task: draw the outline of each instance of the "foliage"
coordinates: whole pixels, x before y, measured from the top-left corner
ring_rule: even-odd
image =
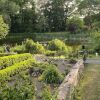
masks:
[[[93,52],[97,52],[100,53],[100,32],[99,31],[97,32],[93,32],[92,34],[93,44],[91,48],[95,51]]]
[[[33,59],[29,59],[24,61],[23,61],[15,64],[6,68],[7,69],[0,70],[0,79],[1,83],[3,81],[9,80],[10,77],[21,72],[22,71],[32,67],[32,63],[35,62]]]
[[[2,46],[0,46],[0,53],[3,53],[4,51],[4,47]]]
[[[99,12],[99,8],[100,2],[99,0],[82,0],[80,3],[78,8],[82,15],[89,16],[93,15],[94,14]]]
[[[50,41],[48,45],[48,49],[52,51],[62,51],[67,53],[68,51],[68,50],[64,42],[60,40],[56,39],[55,39],[51,41]]]
[[[4,21],[1,15],[0,16],[0,39],[5,37],[8,33],[9,28],[8,27],[8,26]]]
[[[17,45],[11,48],[12,53],[13,52],[21,54],[19,53],[25,53],[25,46],[23,45]]]
[[[2,69],[12,65],[21,61],[28,60],[26,59],[32,58],[32,55],[30,54],[17,54],[15,55],[6,56],[4,57],[0,57],[0,69]]]
[[[0,57],[9,56],[11,55],[15,55],[17,53],[0,53]]]
[[[50,89],[50,87],[45,86],[42,93],[42,100],[51,100],[52,96]]]
[[[27,39],[25,45],[26,52],[35,53],[35,54],[38,53],[40,54],[45,52],[45,50],[43,46],[42,45],[42,44],[37,43],[39,42],[36,43],[32,40],[31,39]]]
[[[46,50],[46,56],[55,56],[56,55],[56,51],[54,51]]]
[[[82,21],[83,20],[75,17],[74,18],[68,19],[67,24],[67,30],[72,33],[76,33],[81,31],[82,30],[84,26],[84,22]]]
[[[6,88],[2,87],[0,89],[2,92],[0,92],[0,98],[1,100],[6,99],[15,100],[13,99],[18,100],[23,100],[27,99],[34,100],[35,94],[34,96],[35,92],[35,88],[34,85],[31,80],[30,80],[26,78],[24,78],[24,79],[19,77],[19,80],[16,76],[17,79],[14,80],[14,82],[13,86],[9,86],[8,84],[4,87]],[[20,80],[22,81],[19,81]]]
[[[34,100],[35,88],[33,81],[30,79],[30,75],[28,73],[27,75],[27,70],[25,69],[30,68],[31,63],[34,62],[31,58],[31,61],[30,59],[23,62],[19,62],[21,63],[16,64],[12,66],[8,66],[10,67],[5,69],[1,70],[0,73],[1,76],[2,74],[2,78],[0,78],[0,92],[1,90],[0,94],[0,98],[1,100],[5,99],[9,99],[14,100],[14,99],[18,100],[22,99],[20,100],[24,100],[27,99]],[[16,67],[15,69],[17,70],[14,70],[14,66]],[[4,74],[3,72],[5,70]],[[22,68],[23,65],[23,70]]]
[[[58,69],[54,66],[50,66],[47,70],[44,71],[41,77],[42,77],[42,80],[48,84],[60,84],[62,82],[63,78],[63,77],[59,71],[60,70],[56,70]]]
[[[69,61],[69,63],[74,64],[77,62],[75,58],[70,58]]]
[[[30,32],[36,29],[35,28],[35,26],[34,28],[36,21],[36,17],[35,8],[34,1],[32,0],[33,1],[28,0],[24,0],[24,1],[21,0],[21,2],[17,0],[1,0],[0,3],[1,9],[0,7],[0,12],[3,16],[4,17],[6,22],[9,23],[11,33],[12,32]],[[6,14],[6,18],[5,16]]]
[[[20,44],[28,38],[33,40],[36,41],[40,41],[38,42],[44,41],[42,42],[46,41],[50,41],[54,38],[56,38],[61,39],[61,40],[66,38],[69,34],[68,32],[55,32],[51,33],[11,33],[5,38],[0,40],[0,44],[8,43],[9,44],[17,44],[15,43]]]
[[[42,100],[52,100],[50,99],[54,100],[58,100],[57,97],[57,93],[56,95],[57,90],[54,91],[54,93],[53,95],[50,87],[51,86],[48,86],[45,84],[42,94]]]

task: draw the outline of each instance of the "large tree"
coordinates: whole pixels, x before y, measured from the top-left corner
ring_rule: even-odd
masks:
[[[85,17],[85,21],[84,19],[86,25],[88,26],[88,29],[92,29],[93,27],[92,26],[93,20],[92,19],[93,17],[92,16],[96,14],[100,13],[100,0],[81,0],[81,1],[78,7],[78,11],[79,11],[81,15]]]
[[[8,33],[9,29],[7,23],[6,25],[1,15],[0,16],[0,39],[4,38]]]
[[[34,30],[35,30],[35,25],[34,25],[36,17],[35,13],[35,9],[34,0],[1,0],[0,3],[0,12],[3,16],[6,23],[8,23],[10,27],[10,31],[13,32],[30,32]]]
[[[76,2],[76,0],[47,0],[47,1],[44,5],[43,4],[41,8],[43,12],[42,13],[45,17],[47,24],[46,22],[46,26],[47,26],[49,31],[65,31],[66,25],[66,19],[72,15],[76,10],[76,5],[77,7]]]
[[[81,14],[82,15],[86,16],[90,16],[99,12],[100,12],[100,0],[81,0],[81,1],[78,7],[79,11]]]

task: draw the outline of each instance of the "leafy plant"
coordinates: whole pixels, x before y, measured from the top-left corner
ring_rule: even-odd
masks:
[[[27,39],[25,45],[26,52],[35,53],[35,54],[39,53],[40,54],[45,52],[45,50],[43,46],[42,45],[42,44],[37,43],[39,42],[36,43],[32,40],[31,39]]]
[[[65,46],[67,45],[62,41],[57,39],[53,39],[55,40],[50,41],[48,45],[48,49],[52,51],[57,51],[56,55],[57,54],[60,55],[69,54],[67,53],[71,52],[71,48],[69,46]]]
[[[5,23],[1,15],[0,16],[0,39],[4,38],[8,33],[9,29],[8,25]]]
[[[27,53],[25,54],[19,54],[13,55],[2,57],[0,57],[0,69],[3,69],[16,63],[26,60],[33,57],[32,56],[32,55]]]
[[[63,77],[59,71],[55,66],[51,66],[46,70],[44,71],[41,77],[42,77],[42,80],[48,84],[60,84],[62,82],[63,78]]]

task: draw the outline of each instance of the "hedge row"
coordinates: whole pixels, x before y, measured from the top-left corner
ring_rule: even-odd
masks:
[[[45,41],[43,42],[47,41],[51,41],[52,39],[56,39],[56,38],[64,40],[68,35],[68,33],[66,32],[56,32],[52,33],[21,33],[17,34],[19,33],[14,33],[10,34],[5,38],[0,40],[0,44],[5,44],[3,43],[12,44],[17,44],[15,43],[19,44],[23,43],[21,42],[28,38],[33,39],[35,41],[40,41],[38,42]]]
[[[0,69],[3,69],[16,63],[26,60],[33,57],[32,56],[32,55],[28,53],[24,54],[18,54],[9,56],[1,57],[0,58]]]
[[[29,59],[21,62],[8,67],[6,69],[0,70],[0,82],[3,82],[9,80],[10,78],[11,77],[19,73],[20,72],[32,67],[32,64],[36,61],[33,59]]]
[[[0,57],[9,56],[11,55],[15,55],[17,53],[0,53]]]

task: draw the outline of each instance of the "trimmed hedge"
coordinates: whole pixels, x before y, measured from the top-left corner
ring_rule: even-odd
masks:
[[[0,57],[9,56],[11,55],[15,55],[17,53],[0,53]]]
[[[33,59],[29,59],[21,62],[8,67],[6,69],[0,70],[0,82],[4,82],[3,81],[9,80],[9,78],[17,74],[22,71],[32,67],[32,64],[36,61]]]
[[[4,69],[0,70],[0,82],[2,82],[6,81],[10,79],[10,77],[15,76],[15,75],[20,73],[21,72],[27,70],[25,69],[30,69],[31,67],[32,70],[39,69],[39,70],[41,73],[39,74],[41,74],[45,71],[51,67],[54,67],[50,64],[46,63],[38,63],[35,61],[36,60],[32,58],[21,62],[8,67]]]
[[[28,53],[24,54],[18,54],[9,56],[1,57],[0,58],[0,69],[3,69],[16,63],[26,60],[33,57],[32,56],[32,55]]]

